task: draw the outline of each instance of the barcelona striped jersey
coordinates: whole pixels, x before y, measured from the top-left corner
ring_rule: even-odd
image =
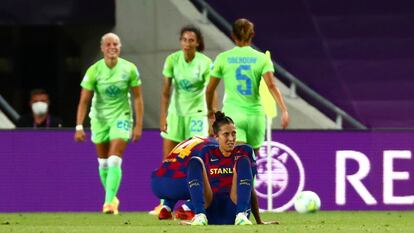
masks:
[[[204,147],[211,145],[215,145],[218,143],[213,139],[195,136],[191,138],[184,141],[180,143],[175,147],[172,150],[167,157],[162,163],[162,164],[152,175],[158,176],[162,176],[174,178],[185,178],[187,171],[187,166],[189,161],[192,156],[200,154]]]
[[[179,179],[187,177],[187,169],[188,163],[191,157],[196,156],[200,157],[204,163],[213,193],[230,193],[233,177],[233,169],[237,160],[242,157],[248,157],[250,161],[253,176],[257,175],[256,160],[252,147],[244,144],[235,146],[230,156],[224,156],[220,151],[218,143],[213,139],[212,139],[195,136],[178,144],[170,153],[159,168],[153,172],[153,176],[161,176]]]
[[[218,145],[208,145],[203,148],[202,152],[197,155],[201,158],[204,162],[209,180],[213,193],[230,193],[233,179],[233,170],[235,166],[237,160],[242,157],[248,157],[251,164],[252,174],[254,177],[257,173],[256,164],[254,153],[252,147],[246,144],[240,145],[235,146],[230,156],[226,157],[221,152]]]

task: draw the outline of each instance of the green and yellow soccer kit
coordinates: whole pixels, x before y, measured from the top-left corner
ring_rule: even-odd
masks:
[[[196,52],[195,56],[191,62],[186,62],[183,51],[180,50],[169,55],[166,59],[163,70],[163,76],[167,78],[171,78],[174,87],[170,99],[167,117],[167,132],[162,132],[161,136],[172,141],[180,142],[192,136],[208,136],[208,130],[207,111],[205,97],[205,89],[209,81],[210,73],[211,59],[202,53]]]
[[[92,141],[97,144],[120,138],[126,141],[130,139],[133,125],[132,116],[133,115],[130,100],[129,88],[141,85],[138,69],[134,64],[118,57],[118,62],[113,68],[109,68],[105,63],[104,59],[99,60],[88,69],[80,85],[86,89],[94,92],[90,114],[91,121]]]
[[[235,123],[237,131],[237,141],[249,143],[254,148],[259,148],[262,144],[264,140],[265,130],[265,120],[263,107],[260,100],[259,87],[262,76],[268,72],[274,72],[273,64],[265,54],[254,49],[249,46],[243,47],[236,47],[230,50],[220,53],[215,60],[211,73],[212,77],[220,78],[224,80],[225,94],[223,102],[223,112],[232,118]]]

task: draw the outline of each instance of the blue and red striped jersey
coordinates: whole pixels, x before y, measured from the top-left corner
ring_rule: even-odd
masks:
[[[253,150],[251,146],[243,144],[235,146],[230,156],[226,157],[221,152],[218,145],[210,145],[204,146],[204,148],[200,154],[196,155],[202,158],[204,162],[209,180],[213,193],[230,193],[232,184],[233,174],[233,169],[238,158],[246,156],[248,157],[251,163],[251,167],[253,176],[257,175],[256,162]]]
[[[217,143],[214,139],[195,136],[191,138],[184,141],[180,143],[175,147],[174,147],[165,160],[164,160],[159,168],[152,173],[156,176],[161,176],[175,178],[183,178],[187,176],[187,167],[189,160],[192,156],[197,155],[201,152],[204,147],[210,145],[216,145]]]

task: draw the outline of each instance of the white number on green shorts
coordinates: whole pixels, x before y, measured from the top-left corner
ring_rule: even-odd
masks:
[[[127,120],[119,120],[121,121],[117,121],[117,127],[118,129],[122,129],[128,131],[129,131],[131,126],[130,127],[130,122]]]
[[[201,120],[191,120],[191,124],[190,131],[193,132],[201,132],[203,128],[203,121]]]

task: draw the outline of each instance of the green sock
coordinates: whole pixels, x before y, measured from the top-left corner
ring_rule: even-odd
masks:
[[[122,172],[121,168],[117,166],[113,166],[108,168],[108,172],[106,182],[106,188],[105,203],[109,204],[112,203],[113,199],[117,194],[121,181],[122,176]]]
[[[106,184],[108,172],[108,168],[99,168],[99,174],[101,182],[104,188],[105,191],[106,189]]]

